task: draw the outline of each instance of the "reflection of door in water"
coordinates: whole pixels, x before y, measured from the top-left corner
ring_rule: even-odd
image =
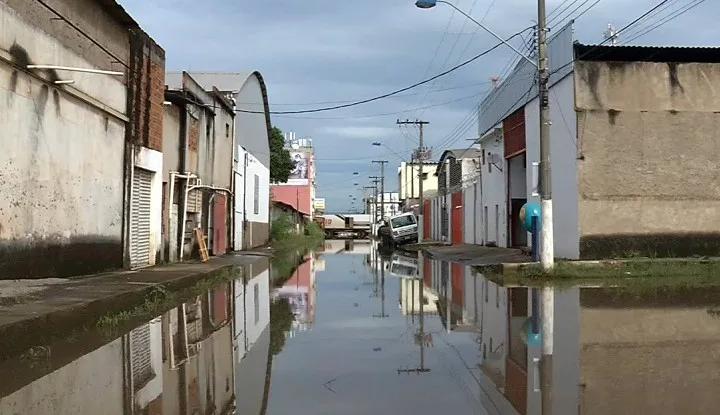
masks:
[[[520,219],[520,210],[527,200],[525,199],[511,199],[511,246],[516,247],[527,246],[527,233],[521,220]]]

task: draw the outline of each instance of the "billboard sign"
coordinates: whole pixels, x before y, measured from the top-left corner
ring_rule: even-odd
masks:
[[[324,210],[325,208],[325,198],[315,198],[313,202],[313,205],[314,209],[319,210]]]
[[[290,185],[303,186],[308,185],[309,181],[310,157],[310,153],[290,150],[290,157],[295,163],[295,167],[291,172],[287,182],[281,185]]]

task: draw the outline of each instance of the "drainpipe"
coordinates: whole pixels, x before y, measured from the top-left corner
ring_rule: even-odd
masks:
[[[183,104],[180,113],[180,122],[179,141],[178,145],[180,166],[179,167],[181,172],[187,172],[183,175],[177,174],[176,177],[184,178],[185,182],[183,186],[187,187],[189,178],[187,157],[189,140],[188,139],[189,130],[188,125],[188,110],[187,105]],[[183,219],[178,224],[177,234],[175,235],[177,243],[176,248],[178,251],[175,256],[180,261],[182,257],[181,253],[184,249],[186,211],[184,207],[181,211],[181,206],[186,207],[187,203],[186,192],[180,192],[180,199],[178,202],[178,220]]]
[[[247,235],[248,231],[247,210],[246,202],[247,196],[247,178],[248,156],[248,152],[244,149],[244,151],[243,182],[243,238],[242,249],[247,249]]]
[[[172,255],[170,250],[170,246],[169,242],[171,237],[170,233],[171,223],[172,207],[174,203],[175,181],[177,172],[171,171],[169,173],[169,186],[168,192],[169,196],[168,201],[168,211],[166,217],[167,241],[162,241],[167,244],[167,262],[170,262],[170,258]]]
[[[186,222],[187,218],[187,200],[189,192],[196,189],[205,189],[224,192],[230,195],[230,197],[233,197],[233,193],[230,189],[218,187],[210,185],[203,185],[200,180],[196,176],[192,174],[188,174],[189,178],[194,178],[197,180],[197,184],[189,187],[186,183],[185,194],[185,203],[183,217],[183,222]],[[184,248],[180,253],[180,261],[182,261],[184,256]]]

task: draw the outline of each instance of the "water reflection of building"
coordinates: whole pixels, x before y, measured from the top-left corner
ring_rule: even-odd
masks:
[[[253,262],[243,266],[243,278],[234,281],[234,287],[235,323],[234,332],[237,361],[240,362],[251,349],[268,325],[270,321],[269,305],[270,301],[270,266],[268,258],[259,258]]]
[[[430,288],[425,286],[422,280],[415,278],[398,278],[400,289],[400,303],[399,305],[402,315],[417,315],[420,313],[421,289],[423,290],[423,314],[438,314],[437,304],[438,297]]]
[[[38,415],[63,414],[169,414],[221,413],[232,409],[234,403],[232,337],[230,315],[231,284],[225,284],[202,295],[193,298],[162,315],[136,327],[113,341],[106,343],[98,332],[89,332],[78,338],[59,340],[51,345],[37,349],[33,358],[22,357],[2,363],[3,382],[0,386],[0,414],[18,413]],[[8,375],[16,372],[17,377]]]
[[[307,254],[288,280],[279,288],[275,290],[274,295],[281,298],[285,299],[289,302],[292,313],[295,316],[291,330],[287,334],[288,337],[294,337],[298,333],[306,331],[311,329],[314,319],[315,289],[315,281],[314,254]]]
[[[369,254],[373,244],[370,240],[357,240],[348,239],[344,240],[325,240],[323,245],[319,252],[322,252],[326,254],[354,254],[365,255]]]
[[[231,326],[232,284],[224,284],[203,295],[196,297],[165,314],[162,319],[163,329],[163,370],[164,381],[162,409],[159,413],[170,414],[223,413],[234,405],[233,374],[233,343]]]

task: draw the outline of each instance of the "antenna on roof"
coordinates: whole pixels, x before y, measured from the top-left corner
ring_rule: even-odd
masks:
[[[612,46],[616,46],[617,44],[618,32],[614,25],[610,23],[609,22],[607,30],[603,33],[605,41],[606,43],[609,39],[610,41]]]

